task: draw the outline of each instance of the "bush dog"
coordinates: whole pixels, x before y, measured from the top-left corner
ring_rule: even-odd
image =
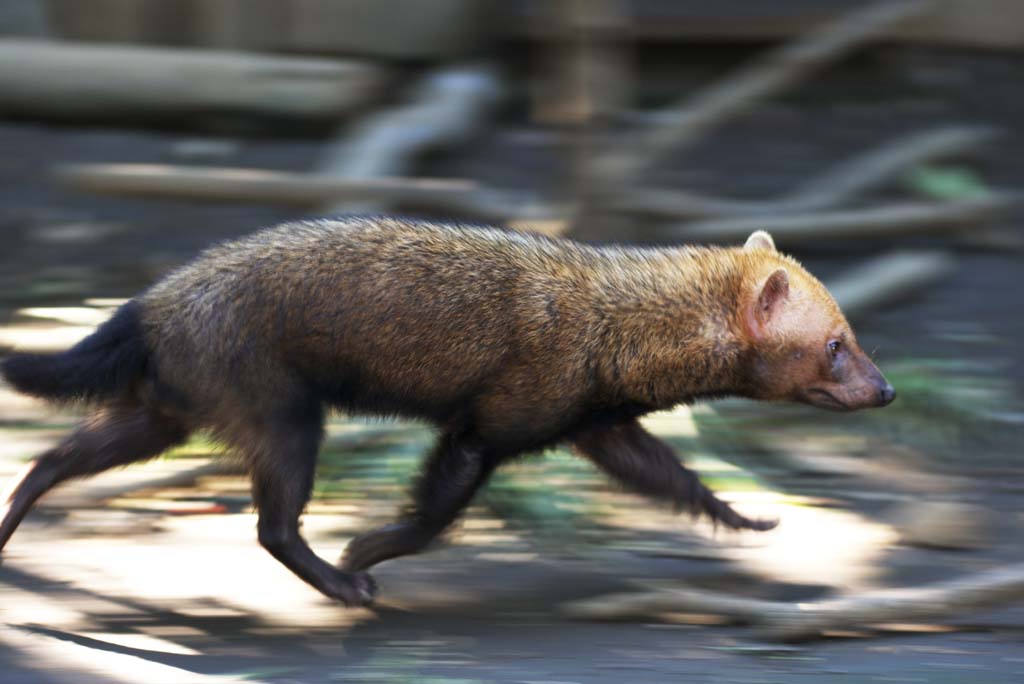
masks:
[[[1,549],[37,498],[59,482],[154,457],[203,429],[241,455],[251,474],[259,541],[274,557],[323,594],[353,606],[371,601],[377,589],[365,570],[384,560],[421,551],[451,524],[496,467],[517,455],[565,442],[625,487],[734,529],[767,530],[776,523],[746,518],[712,492],[637,420],[649,411],[729,395],[764,400],[792,400],[834,410],[884,406],[895,392],[857,344],[853,332],[825,287],[760,231],[736,248],[593,246],[503,230],[378,217],[297,222],[214,247],[123,306],[91,335],[63,353],[10,355],[0,367],[6,380],[19,392],[55,401],[79,401],[95,408],[72,434],[33,462],[2,499]],[[413,491],[412,504],[398,522],[355,538],[336,568],[314,554],[300,534],[299,518],[309,498],[326,409],[428,420],[440,433]]]

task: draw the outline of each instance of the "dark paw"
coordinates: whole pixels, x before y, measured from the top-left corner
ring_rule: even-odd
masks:
[[[757,531],[767,531],[773,529],[779,525],[779,519],[771,520],[760,519],[756,520],[745,519],[745,528]]]
[[[720,517],[715,522],[721,522],[730,528],[738,530],[745,529],[756,531],[767,531],[773,529],[779,524],[779,520],[750,519],[738,513],[730,507],[726,511],[722,512]]]
[[[330,593],[332,597],[340,601],[349,607],[358,607],[372,604],[378,593],[377,584],[369,574],[362,572],[358,573],[343,573],[337,585]]]
[[[735,530],[746,529],[757,531],[767,531],[773,529],[779,524],[779,520],[756,520],[748,518],[735,511],[730,505],[718,499],[709,490],[705,490],[701,498],[702,510],[694,508],[694,514],[696,515],[702,512],[716,525],[721,524]]]
[[[339,567],[346,572],[357,573],[365,570],[383,561],[423,550],[431,537],[414,525],[406,523],[396,523],[370,532],[353,539],[346,549],[339,563]]]

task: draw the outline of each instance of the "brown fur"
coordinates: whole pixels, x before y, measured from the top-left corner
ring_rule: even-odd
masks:
[[[635,419],[648,411],[725,395],[805,401],[836,409],[880,404],[881,377],[859,349],[843,316],[824,288],[794,260],[777,252],[768,236],[758,233],[743,248],[673,248],[595,247],[490,228],[453,226],[388,218],[355,218],[289,224],[215,247],[141,295],[109,337],[123,352],[137,318],[146,369],[118,401],[141,408],[173,436],[208,428],[242,454],[252,468],[262,544],[319,590],[353,604],[370,598],[373,585],[360,573],[378,561],[422,549],[455,518],[490,472],[506,458],[565,440],[626,486],[738,528],[766,529],[774,524],[746,519],[717,498]],[[299,537],[297,519],[309,495],[324,408],[427,419],[442,433],[414,494],[414,505],[402,522],[353,541],[340,571],[318,560]],[[33,380],[24,386],[48,387],[39,357],[4,370]],[[833,339],[842,339],[844,360],[827,348]],[[103,388],[124,382],[106,371]],[[0,534],[1,547],[19,518]],[[15,491],[10,500],[27,510]]]
[[[776,252],[687,247],[675,249],[599,248],[485,228],[463,228],[390,219],[350,220],[288,225],[216,247],[140,297],[147,340],[156,361],[156,376],[175,389],[198,420],[214,425],[239,413],[255,413],[310,384],[343,409],[432,419],[448,427],[471,427],[485,437],[518,450],[520,440],[545,442],[596,409],[656,410],[705,396],[754,394],[748,366],[751,347],[739,318],[744,296],[771,269],[782,266],[810,284],[817,284],[796,262]],[[843,318],[823,289],[812,293],[829,321]]]

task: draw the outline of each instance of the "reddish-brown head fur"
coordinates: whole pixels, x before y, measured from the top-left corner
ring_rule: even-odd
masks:
[[[777,252],[771,237],[759,230],[751,235],[742,250],[750,260],[748,281],[745,285],[746,301],[742,303],[739,328],[750,344],[752,392],[755,398],[793,400],[832,410],[850,410],[888,405],[895,396],[895,391],[858,345],[851,327],[826,288],[795,261]]]

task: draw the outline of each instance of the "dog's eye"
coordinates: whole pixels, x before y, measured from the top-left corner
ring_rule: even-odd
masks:
[[[837,356],[842,347],[842,343],[838,340],[833,340],[828,343],[828,349],[832,356]]]

